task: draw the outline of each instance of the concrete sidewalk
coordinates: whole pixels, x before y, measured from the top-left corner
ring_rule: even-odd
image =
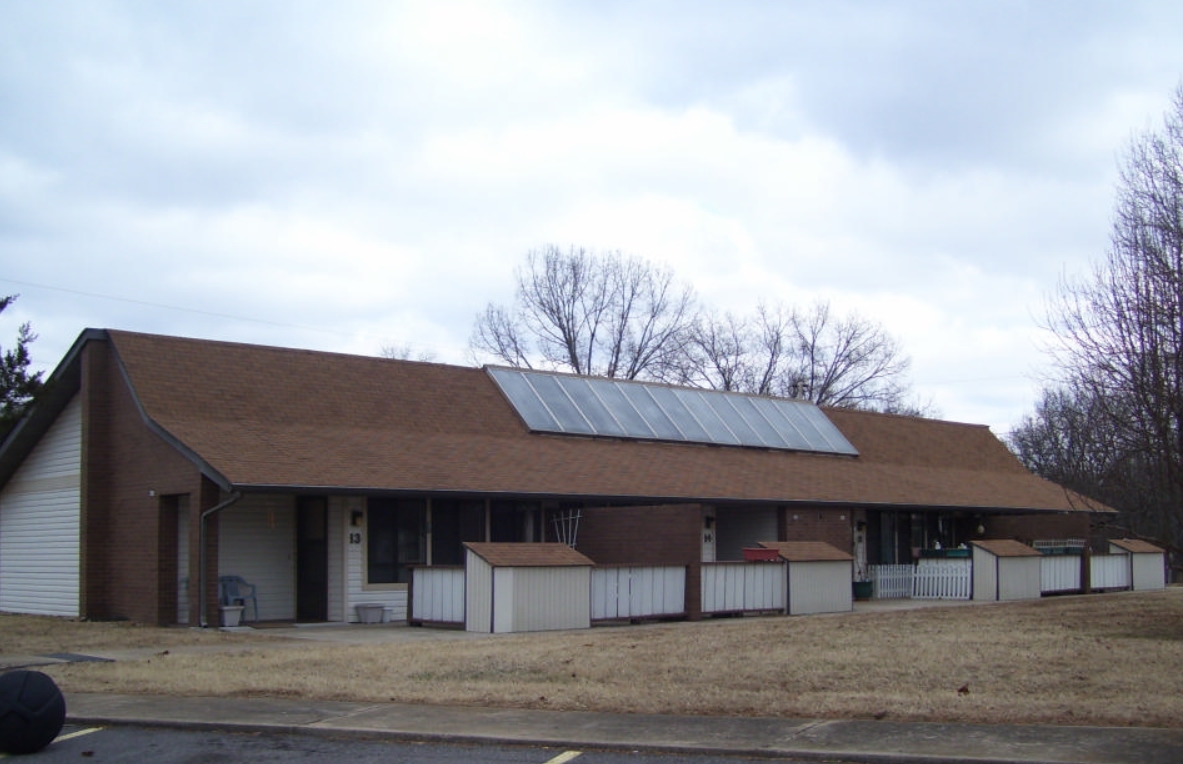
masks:
[[[1183,730],[950,724],[755,718],[691,717],[340,702],[315,702],[275,699],[223,699],[95,694],[68,694],[68,719],[77,724],[128,724],[208,729],[365,735],[410,740],[560,746],[567,748],[696,752],[854,762],[915,762],[1091,764],[1175,764],[1183,760]]]

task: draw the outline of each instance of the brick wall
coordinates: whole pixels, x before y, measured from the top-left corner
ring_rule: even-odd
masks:
[[[94,619],[126,619],[148,623],[174,623],[176,619],[176,521],[162,525],[161,517],[168,502],[162,497],[199,492],[202,482],[196,467],[147,427],[107,342],[91,342],[84,349],[82,371],[83,419],[83,568],[84,614]]]
[[[702,506],[695,504],[635,507],[584,508],[578,533],[577,549],[598,564],[682,565],[687,567],[686,596],[686,613],[692,620],[701,617]]]
[[[848,553],[853,553],[853,532],[852,511],[848,509],[826,509],[793,507],[783,509],[781,526],[783,530],[781,541],[822,541]]]

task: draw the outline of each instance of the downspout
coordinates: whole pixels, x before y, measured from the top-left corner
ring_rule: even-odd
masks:
[[[226,499],[201,513],[199,527],[199,623],[201,628],[208,628],[206,611],[207,545],[206,521],[209,517],[226,509],[235,503],[241,498],[242,494],[237,491],[232,491]]]

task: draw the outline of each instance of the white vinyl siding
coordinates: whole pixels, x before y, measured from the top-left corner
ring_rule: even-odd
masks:
[[[1113,554],[1109,555],[1096,555],[1090,558],[1090,585],[1094,590],[1109,589],[1126,589],[1131,587],[1131,568],[1128,554]]]
[[[597,566],[591,570],[591,620],[608,620],[638,618],[684,614],[686,609],[685,594],[687,571],[684,566]]]
[[[465,568],[457,567],[422,567],[414,569],[412,580],[412,610],[411,619],[417,622],[456,623],[463,624],[465,619],[464,607],[465,603]]]
[[[471,550],[467,550],[465,578],[465,627],[466,631],[502,633],[566,629],[590,628],[590,566],[494,567]]]
[[[1080,591],[1082,587],[1082,557],[1078,555],[1046,555],[1040,558],[1041,568],[1041,593],[1072,591]]]
[[[778,562],[772,563],[720,562],[704,564],[701,569],[701,609],[704,614],[780,610],[785,609],[786,589],[786,568],[784,563]]]
[[[1000,557],[976,545],[973,550],[973,600],[1011,601],[1030,599],[1038,599],[1041,595],[1042,564],[1040,556]]]
[[[327,540],[327,620],[331,622],[345,621],[346,578],[344,566],[348,513],[344,504],[345,500],[331,496],[328,501]]]
[[[1139,591],[1152,590],[1160,590],[1165,588],[1165,573],[1164,556],[1160,553],[1149,554],[1141,553],[1135,553],[1131,555],[1132,588]]]
[[[405,621],[407,617],[408,588],[406,584],[367,585],[365,568],[366,526],[365,518],[366,502],[365,497],[347,497],[339,499],[342,512],[341,521],[344,525],[346,586],[345,599],[345,621],[353,623],[359,620],[356,610],[357,604],[379,604],[388,610],[390,621]],[[354,512],[360,513],[361,525],[351,525]],[[330,568],[330,582],[333,574]]]
[[[218,576],[237,575],[256,586],[260,620],[293,620],[295,616],[296,595],[295,586],[295,522],[294,499],[291,495],[246,495],[240,501],[218,514]],[[248,605],[242,617],[253,618],[252,608]]]
[[[789,563],[788,582],[789,586],[789,613],[793,615],[838,612],[850,612],[853,608],[852,571],[853,562],[847,561],[799,561]]]
[[[1040,557],[1032,556],[999,558],[998,587],[998,600],[1003,601],[1038,599],[1041,595],[1040,586],[1041,576]]]
[[[536,567],[498,568],[494,570],[494,600],[496,604],[493,629],[497,632],[511,632],[590,628],[590,567],[574,567]],[[507,592],[510,599],[511,607],[504,607]],[[506,611],[510,611],[510,617],[506,619]]]
[[[0,611],[62,616],[78,616],[80,603],[80,537],[81,437],[82,408],[80,398],[75,396],[0,493]]]
[[[975,546],[972,551],[973,557],[972,573],[973,581],[973,600],[979,600],[994,601],[998,599],[998,558],[984,549]]]
[[[470,550],[466,550],[465,619],[465,629],[470,632],[489,633],[493,631],[493,612],[494,604],[493,569],[490,564]]]

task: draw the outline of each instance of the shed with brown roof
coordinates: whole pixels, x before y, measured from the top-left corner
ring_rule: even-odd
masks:
[[[549,568],[570,567],[590,567],[594,565],[593,561],[566,544],[560,543],[543,543],[525,544],[521,543],[467,542],[463,546],[492,567],[545,567]]]
[[[1129,554],[1131,588],[1135,590],[1160,590],[1166,587],[1166,563],[1165,550],[1149,542],[1139,539],[1111,539],[1110,544],[1110,554]]]
[[[796,615],[833,612],[847,612],[853,609],[852,566],[854,558],[851,554],[824,542],[816,541],[761,541],[760,547],[775,549],[786,564],[788,579],[788,595],[787,612],[791,615]]]
[[[1005,601],[1031,599],[1038,599],[1041,595],[1041,552],[1013,539],[987,539],[972,541],[973,559],[973,600]]]
[[[985,550],[995,557],[1004,558],[1038,557],[1042,554],[1036,549],[1013,539],[981,539],[972,542],[973,546]]]
[[[853,556],[849,553],[824,542],[810,541],[783,541],[777,542],[763,541],[759,543],[761,547],[776,550],[781,558],[791,562],[842,561],[853,561]]]
[[[589,628],[590,622],[591,560],[563,543],[466,543],[465,630],[473,632],[500,633]]]
[[[1111,539],[1109,544],[1116,549],[1111,549],[1111,553],[1152,554],[1162,554],[1166,551],[1162,548],[1149,542],[1139,539]]]

